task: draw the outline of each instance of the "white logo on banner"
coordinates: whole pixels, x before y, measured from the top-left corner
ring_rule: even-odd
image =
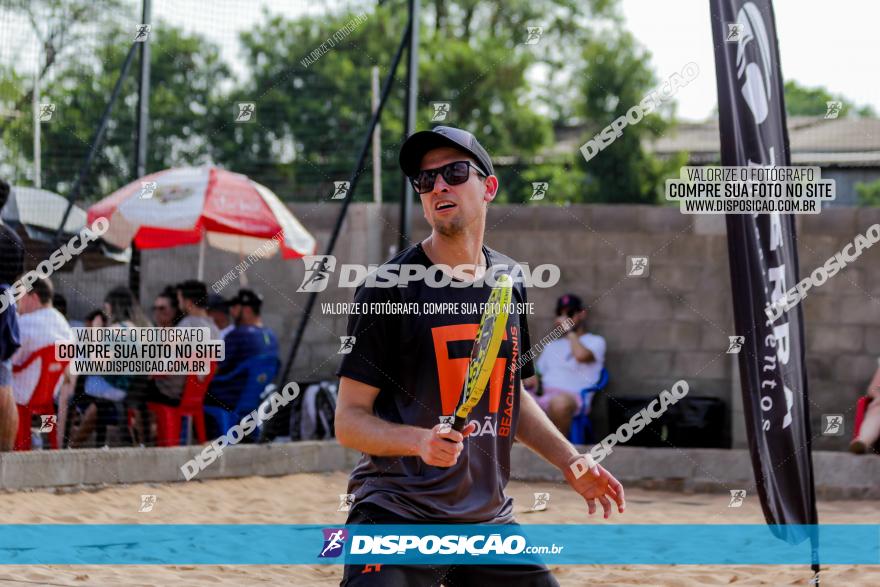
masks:
[[[746,2],[740,10],[737,16],[737,23],[741,28],[741,33],[738,38],[737,57],[737,75],[742,82],[741,91],[744,99],[754,117],[757,124],[762,124],[769,114],[769,102],[772,97],[772,69],[771,48],[766,27],[759,9],[751,2]],[[746,62],[746,48],[752,42],[756,43],[760,63]]]

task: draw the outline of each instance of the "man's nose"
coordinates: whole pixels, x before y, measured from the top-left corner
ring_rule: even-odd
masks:
[[[434,186],[432,193],[448,192],[448,188],[449,186],[446,182],[442,175],[443,174],[438,174],[435,179]]]

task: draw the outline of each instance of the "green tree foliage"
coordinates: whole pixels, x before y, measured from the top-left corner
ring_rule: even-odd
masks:
[[[662,192],[665,178],[678,175],[678,170],[686,161],[684,154],[665,160],[658,158],[646,150],[645,143],[661,136],[672,127],[672,109],[669,103],[647,115],[637,124],[627,126],[616,140],[587,162],[585,168],[585,185],[583,201],[626,203],[658,203]],[[584,46],[579,111],[591,124],[591,134],[584,138],[584,142],[640,102],[656,86],[657,80],[648,66],[648,54],[638,46],[631,34],[618,30],[595,37]]]
[[[838,116],[876,117],[876,114],[870,106],[857,107],[852,101],[839,94],[833,94],[823,87],[810,88],[791,80],[784,83],[784,96],[786,109],[788,116],[820,116],[824,117],[827,111],[827,101],[842,101],[843,107]]]
[[[0,64],[0,120],[3,124],[0,128],[0,173],[12,175],[13,180],[20,176],[20,169],[31,173],[32,146],[28,144],[26,152],[21,149],[21,141],[10,138],[10,134],[19,130],[12,122],[23,117],[32,118],[34,76],[41,80],[53,72],[56,65],[76,56],[77,52],[95,31],[111,25],[110,15],[120,10],[121,4],[119,0],[0,0],[0,14],[4,19],[0,33],[0,39],[8,43],[5,34],[15,32],[9,38],[20,39],[23,31],[33,36],[35,43],[39,48],[39,55],[28,55],[29,48],[16,46],[12,52],[12,59],[7,63]],[[33,56],[38,70],[25,73],[16,69],[20,61],[30,61]]]
[[[876,180],[868,183],[857,183],[855,188],[860,206],[880,206],[880,180]]]
[[[326,196],[332,188],[332,181],[347,179],[370,118],[370,69],[378,65],[383,83],[407,19],[399,8],[385,5],[368,13],[366,21],[312,63],[302,61],[354,18],[355,13],[290,20],[273,17],[242,36],[248,66],[254,79],[237,92],[260,97],[259,124],[247,129],[230,129],[216,149],[216,159],[234,164],[236,169],[255,174],[271,187],[281,191],[294,177],[300,192],[282,197],[309,199]],[[421,37],[417,129],[443,124],[458,125],[476,133],[491,154],[531,157],[553,142],[552,119],[537,112],[526,73],[539,59],[524,43],[528,22],[546,22],[539,17],[545,11],[575,12],[575,4],[556,0],[511,3],[438,0],[425,6]],[[403,133],[405,78],[405,60],[398,68],[382,121],[384,199],[398,199],[401,184],[397,156]],[[273,161],[270,155],[274,143],[290,144],[291,160]],[[448,102],[451,108],[445,120],[433,120],[433,102]],[[233,131],[243,132],[249,149],[243,152]],[[358,190],[360,199],[370,199],[368,188]]]
[[[348,180],[370,118],[370,78],[372,65],[379,66],[382,82],[387,74],[390,59],[404,25],[401,16],[381,7],[382,19],[372,17],[339,43],[333,40],[333,47],[311,63],[302,61],[357,15],[350,13],[316,19],[310,17],[293,20],[267,16],[264,23],[241,35],[246,63],[251,79],[241,81],[225,98],[230,108],[222,112],[224,119],[215,122],[217,132],[211,147],[214,159],[267,185],[284,199],[311,200],[329,197],[334,181]],[[402,133],[399,98],[391,102],[382,120],[383,145],[389,147]],[[257,119],[255,124],[230,124],[234,103],[241,100],[256,102]],[[402,84],[399,76],[394,86],[396,95],[401,94]],[[368,193],[366,181],[359,193]],[[390,148],[383,159],[390,163]]]
[[[30,25],[30,32],[35,36],[40,48],[37,77],[42,80],[52,69],[55,64],[68,58],[94,33],[89,31],[90,27],[102,29],[106,26],[113,26],[112,15],[118,15],[123,6],[121,0],[2,0],[0,4],[0,8],[24,17]],[[32,99],[32,87],[13,98],[14,110],[21,110],[28,106]]]
[[[177,165],[206,162],[212,132],[211,115],[217,108],[217,86],[229,78],[228,67],[220,61],[219,50],[202,39],[161,22],[153,26],[151,52],[152,84],[150,98],[150,119],[148,169],[153,171]],[[43,186],[66,195],[85,158],[104,109],[118,77],[134,36],[131,28],[116,27],[104,32],[107,38],[96,55],[75,54],[56,64],[54,75],[41,89],[41,101],[55,104],[55,111],[50,121],[41,124]],[[80,193],[85,201],[97,199],[132,180],[137,100],[137,56],[123,84],[120,100],[115,104],[103,143]],[[30,159],[33,136],[32,116],[29,103],[25,113],[3,128],[3,143]]]
[[[528,202],[534,180],[551,183],[544,203],[598,201],[653,203],[667,173],[681,162],[657,160],[643,149],[644,143],[668,130],[673,113],[670,109],[629,127],[613,145],[587,164],[575,145],[569,153],[545,154],[554,142],[554,128],[584,124],[592,135],[642,99],[655,82],[648,65],[648,56],[622,28],[616,0],[491,0],[437,0],[423,3],[417,129],[446,123],[473,131],[496,160],[502,186],[499,201]],[[313,201],[329,197],[334,181],[348,180],[370,119],[370,68],[378,66],[383,83],[408,17],[398,3],[384,3],[361,11],[333,10],[318,17],[285,18],[266,13],[261,23],[240,35],[246,75],[234,78],[213,44],[159,21],[151,33],[152,53],[149,170],[211,161],[264,183],[286,200]],[[130,20],[116,18],[114,25],[102,28],[98,53],[76,52],[54,62],[52,79],[44,84],[43,95],[58,107],[52,121],[43,125],[43,185],[64,193],[75,176],[130,45]],[[134,64],[114,112],[104,145],[82,193],[92,200],[131,180],[137,84]],[[392,81],[392,91],[381,122],[384,200],[398,199],[402,181],[396,159],[404,131],[405,59]],[[3,147],[16,152],[20,177],[25,176],[32,142],[30,113],[3,126]],[[0,101],[26,95],[30,83],[9,74],[0,84]],[[235,122],[238,102],[256,103],[255,122]],[[371,200],[368,156],[356,199]],[[432,102],[449,102],[450,110],[446,121],[433,120]],[[527,44],[528,27],[542,26],[540,42]]]

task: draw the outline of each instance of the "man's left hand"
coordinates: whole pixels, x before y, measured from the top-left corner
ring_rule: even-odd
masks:
[[[596,499],[602,506],[605,520],[609,518],[612,512],[611,500],[616,502],[619,513],[624,513],[625,507],[624,489],[621,483],[605,469],[600,465],[595,463],[590,454],[574,456],[563,471],[566,479],[573,489],[584,498],[587,503],[590,516],[596,512]]]

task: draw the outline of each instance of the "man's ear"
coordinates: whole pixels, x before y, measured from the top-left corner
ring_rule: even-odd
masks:
[[[488,177],[487,177],[484,183],[485,186],[484,201],[491,202],[497,196],[499,184],[498,178],[493,175]]]

